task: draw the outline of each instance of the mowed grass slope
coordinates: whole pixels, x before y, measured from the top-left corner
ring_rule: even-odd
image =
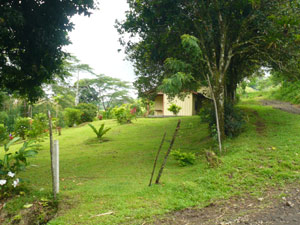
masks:
[[[181,129],[173,149],[197,153],[197,161],[195,166],[179,167],[174,159],[170,157],[161,179],[161,185],[148,186],[155,155],[163,134],[167,130],[167,140],[171,139],[177,123],[178,118],[139,119],[132,124],[124,125],[118,125],[114,120],[93,122],[96,127],[103,123],[112,129],[106,136],[108,141],[99,144],[95,139],[95,135],[89,126],[80,127],[63,130],[63,135],[58,138],[60,142],[60,162],[61,182],[60,203],[58,215],[48,224],[140,224],[144,221],[151,221],[154,215],[162,215],[168,212],[194,206],[202,207],[217,199],[228,198],[232,196],[248,193],[258,196],[262,195],[265,188],[289,182],[299,182],[300,174],[300,116],[261,106],[255,101],[241,103],[239,107],[245,111],[248,122],[245,132],[237,138],[228,140],[224,143],[225,151],[221,157],[222,163],[218,168],[209,168],[203,153],[213,145],[213,140],[209,138],[206,124],[200,124],[200,117],[181,117],[182,121]],[[21,197],[7,204],[7,209],[12,210],[48,193],[51,189],[50,165],[48,143],[44,142],[42,150],[37,157],[31,160],[32,165],[22,176],[30,181],[29,187],[33,190],[34,197],[30,196]],[[169,144],[166,141],[160,158],[159,167]],[[113,212],[113,215],[95,216],[107,212]]]

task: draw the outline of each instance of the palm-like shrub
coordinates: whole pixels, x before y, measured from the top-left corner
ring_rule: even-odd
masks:
[[[97,131],[96,127],[91,124],[88,124],[97,136],[98,139],[101,140],[102,140],[103,136],[112,128],[104,128],[105,125],[103,123]]]

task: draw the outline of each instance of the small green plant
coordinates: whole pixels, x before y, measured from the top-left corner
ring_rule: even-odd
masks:
[[[177,104],[172,103],[168,109],[169,111],[173,113],[173,114],[177,116],[180,111],[182,108],[181,107],[176,105]]]
[[[177,160],[180,166],[184,166],[196,164],[195,163],[196,158],[195,153],[190,153],[182,152],[179,150],[174,150],[176,151],[172,151],[171,155],[176,159],[174,160]]]
[[[103,136],[112,128],[104,128],[105,125],[103,123],[97,131],[96,127],[91,124],[88,124],[97,136],[98,139],[101,140],[102,140]]]
[[[11,196],[15,190],[21,180],[17,177],[18,173],[25,170],[25,169],[28,164],[27,158],[35,156],[37,154],[36,145],[32,141],[24,142],[22,147],[14,153],[10,153],[9,150],[10,146],[17,142],[20,138],[18,137],[13,139],[6,144],[4,144],[4,155],[2,160],[0,160],[0,199]]]

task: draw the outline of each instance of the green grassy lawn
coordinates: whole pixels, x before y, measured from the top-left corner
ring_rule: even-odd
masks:
[[[170,156],[161,179],[161,185],[148,186],[154,158],[164,132],[167,131],[167,140],[170,140],[176,126],[178,118],[157,118],[139,119],[132,124],[124,125],[119,125],[113,120],[93,122],[96,127],[103,123],[113,129],[106,134],[108,141],[99,144],[95,139],[95,135],[88,125],[81,127],[62,130],[63,136],[57,137],[60,142],[60,155],[61,189],[59,197],[60,201],[58,215],[48,224],[140,224],[145,221],[151,221],[155,215],[162,215],[168,212],[189,207],[202,207],[215,200],[248,193],[259,197],[267,187],[300,181],[300,116],[261,106],[255,100],[240,103],[239,107],[246,112],[247,125],[244,132],[237,138],[227,140],[224,144],[225,151],[221,157],[222,163],[218,168],[210,168],[205,160],[204,151],[214,145],[214,141],[208,137],[207,125],[200,123],[199,116],[189,117],[182,117],[182,126],[174,148],[184,151],[197,153],[197,160],[195,166],[179,167],[176,161]],[[23,197],[16,198],[6,204],[5,210],[10,211],[18,210],[25,204],[50,194],[51,188],[50,166],[48,142],[44,142],[42,149],[36,158],[30,160],[32,165],[20,176],[29,180],[28,187],[32,190],[31,194]],[[115,214],[103,216],[93,216],[111,211]],[[167,142],[164,146],[160,159],[166,151],[169,143]]]

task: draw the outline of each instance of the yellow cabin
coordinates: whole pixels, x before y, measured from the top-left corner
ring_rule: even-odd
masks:
[[[204,87],[197,92],[194,92],[189,94],[182,100],[176,97],[172,100],[169,100],[167,95],[163,93],[158,93],[155,99],[155,108],[154,115],[157,116],[173,116],[173,113],[170,111],[168,109],[172,103],[173,103],[181,107],[181,109],[178,114],[178,116],[189,116],[196,115],[199,111],[201,109],[202,103],[205,98],[207,98],[211,99],[210,94],[208,88]]]

